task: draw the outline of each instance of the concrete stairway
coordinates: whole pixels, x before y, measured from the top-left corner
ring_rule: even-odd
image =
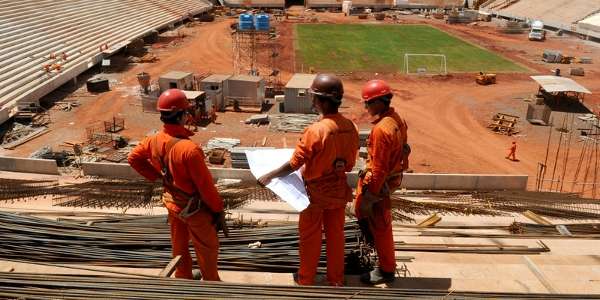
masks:
[[[193,15],[209,10],[212,6],[208,1],[202,0],[19,0],[0,0],[0,72],[0,123],[4,122],[14,111],[15,104],[20,101],[33,102],[99,62],[103,55],[101,45],[108,45],[108,52],[116,51],[135,39],[144,36],[157,29],[162,28]],[[47,72],[42,66],[56,63],[61,65],[61,70]],[[60,58],[63,51],[67,57],[66,61]],[[50,58],[51,54],[55,54],[58,58]]]

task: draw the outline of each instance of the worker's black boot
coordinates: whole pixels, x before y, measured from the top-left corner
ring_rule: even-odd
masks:
[[[395,279],[395,273],[393,272],[385,272],[380,269],[380,268],[376,268],[372,271],[367,273],[362,274],[360,278],[361,282],[368,284],[377,285],[375,284],[389,283],[393,282]]]
[[[200,270],[194,269],[192,272],[193,280],[201,280],[202,278],[202,276]]]

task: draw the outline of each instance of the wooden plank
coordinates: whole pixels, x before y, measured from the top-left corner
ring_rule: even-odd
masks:
[[[158,276],[161,277],[170,277],[171,275],[175,270],[181,261],[182,256],[181,255],[177,255],[179,256],[174,257],[167,265],[159,274]]]
[[[526,264],[530,270],[538,279],[550,293],[556,294],[558,292],[557,291],[550,282],[544,275],[534,262],[528,257],[527,256],[523,256],[524,260],[525,260]]]
[[[540,225],[548,225],[552,226],[555,225],[551,223],[551,222],[544,218],[538,215],[531,211],[528,210],[522,213],[522,215],[523,215],[536,223]]]
[[[436,214],[434,214],[417,224],[418,227],[432,227],[434,226],[441,221],[442,218],[435,213]]]

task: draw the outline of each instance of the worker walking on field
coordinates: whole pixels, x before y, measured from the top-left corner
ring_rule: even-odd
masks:
[[[217,269],[217,264],[219,243],[217,235],[217,231],[224,226],[223,202],[214,186],[212,177],[205,163],[205,157],[201,148],[188,138],[194,134],[183,126],[190,116],[188,110],[190,105],[184,93],[177,89],[170,89],[160,95],[157,105],[164,126],[161,132],[142,141],[131,153],[128,158],[129,164],[139,173],[152,182],[161,178],[164,188],[162,200],[168,211],[168,220],[170,224],[173,258],[181,254],[182,258],[175,272],[176,278],[193,279],[192,264],[192,258],[189,252],[190,239],[194,247],[203,280],[220,281]]]
[[[285,176],[302,167],[302,174],[310,202],[309,206],[300,213],[299,226],[299,243],[300,265],[296,280],[299,285],[313,285],[320,258],[323,229],[325,233],[327,256],[327,280],[330,285],[341,287],[344,283],[344,248],[345,238],[344,234],[345,208],[348,202],[352,201],[352,190],[347,184],[346,173],[352,170],[356,160],[359,146],[358,132],[354,123],[337,112],[343,98],[343,85],[340,79],[332,75],[318,74],[314,80],[309,90],[314,107],[322,116],[321,120],[313,124],[306,129],[289,162],[259,178],[259,184],[266,185],[274,178]]]
[[[365,169],[359,173],[359,178],[354,206],[361,230],[369,243],[374,244],[379,260],[379,266],[372,271],[361,276],[361,281],[368,284],[376,284],[394,281],[396,268],[395,249],[392,231],[391,203],[390,196],[401,184],[403,173],[408,167],[408,157],[410,153],[410,148],[407,143],[407,126],[405,122],[390,105],[393,96],[390,86],[383,80],[371,80],[362,88],[362,100],[369,114],[374,117],[373,126],[367,142],[368,158]]]
[[[509,148],[509,152],[507,156],[505,158],[510,160],[513,161],[518,161],[516,157],[516,150],[517,148],[516,141],[513,141],[511,147]]]

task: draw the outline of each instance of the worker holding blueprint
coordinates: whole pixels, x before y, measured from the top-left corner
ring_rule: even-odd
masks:
[[[300,213],[299,226],[299,237],[300,267],[295,280],[299,285],[313,285],[320,256],[323,229],[326,235],[327,263],[327,280],[330,285],[339,286],[344,285],[344,225],[346,204],[352,200],[352,190],[347,184],[346,173],[352,170],[355,163],[359,146],[358,132],[354,123],[341,115],[338,111],[343,95],[343,86],[341,80],[333,75],[319,74],[315,78],[309,91],[315,108],[322,116],[321,120],[307,128],[289,160],[277,168],[261,176],[258,180],[261,185],[271,186],[273,179],[283,178],[294,181],[288,177],[299,169],[308,195],[309,205]],[[295,190],[294,185],[290,184],[290,189]]]

